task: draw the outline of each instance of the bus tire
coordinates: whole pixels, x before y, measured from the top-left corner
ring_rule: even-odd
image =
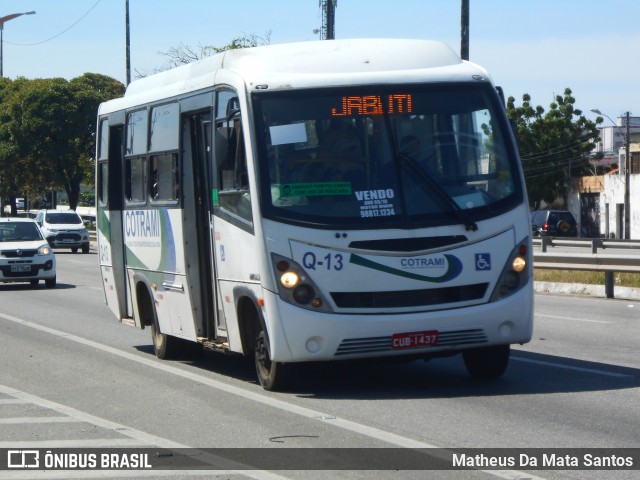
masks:
[[[510,345],[503,345],[488,347],[466,350],[462,352],[464,363],[468,372],[473,378],[484,379],[498,378],[504,374],[508,365],[510,353]]]
[[[174,337],[161,333],[155,321],[151,325],[151,333],[154,350],[155,355],[160,359],[172,359],[179,356],[178,345]]]
[[[183,352],[181,344],[181,339],[165,334],[160,331],[156,309],[148,295],[143,295],[144,301],[142,308],[142,315],[150,317],[147,321],[150,327],[153,346],[155,355],[160,359],[174,359],[180,357]]]
[[[151,332],[154,351],[157,357],[164,360],[179,359],[200,359],[204,354],[204,350],[202,344],[186,340],[169,335],[160,333],[155,323],[151,325]]]
[[[261,329],[256,339],[255,344],[254,356],[257,375],[260,384],[266,391],[275,391],[280,390],[287,386],[289,380],[290,366],[283,363],[271,361],[268,346],[268,340],[264,329]]]

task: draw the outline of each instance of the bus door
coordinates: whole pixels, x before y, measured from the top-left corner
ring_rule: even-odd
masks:
[[[192,162],[184,161],[185,178],[193,178],[193,195],[185,191],[184,202],[185,218],[192,209],[194,213],[193,227],[195,231],[197,252],[186,252],[186,256],[195,255],[195,260],[189,263],[198,267],[190,269],[190,284],[194,303],[201,312],[195,312],[197,334],[212,341],[225,334],[221,330],[221,325],[218,305],[219,301],[217,294],[215,264],[213,257],[214,233],[210,181],[210,169],[212,153],[211,130],[211,112],[204,112],[184,114],[183,125],[188,128],[189,139],[185,138],[185,144],[190,146],[186,152],[185,159],[190,155]],[[193,202],[193,209],[188,204]]]
[[[122,321],[131,318],[128,295],[127,280],[124,257],[124,242],[122,225],[123,205],[122,172],[123,160],[123,124],[109,126],[109,122],[104,120],[101,125],[101,135],[98,168],[98,231],[100,236],[99,249],[101,272],[107,304],[114,314]]]
[[[230,344],[239,340],[237,313],[233,302],[235,287],[243,288],[259,282],[259,276],[256,272],[257,259],[252,214],[252,204],[247,167],[247,159],[239,100],[237,94],[233,90],[222,89],[216,92],[216,113],[213,125],[213,155],[211,171],[211,194],[212,210],[215,217],[210,220],[213,231],[213,253],[215,261],[219,295],[219,304],[218,327],[227,333]]]

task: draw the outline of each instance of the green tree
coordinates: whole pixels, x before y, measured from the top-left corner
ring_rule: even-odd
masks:
[[[68,196],[71,208],[76,208],[81,182],[93,183],[93,157],[95,150],[95,138],[97,109],[100,102],[122,95],[124,88],[120,82],[105,76],[93,74],[86,74],[70,81],[60,78],[28,80],[20,79],[9,88],[0,105],[0,163],[4,175],[10,171],[15,182],[14,191],[33,195],[54,190],[64,189]]]
[[[114,98],[121,97],[124,93],[124,85],[119,81],[107,76],[93,73],[86,73],[81,76],[71,80],[70,84],[76,100],[76,112],[74,129],[76,136],[73,143],[76,148],[76,153],[79,167],[84,174],[83,183],[93,187],[95,171],[95,142],[97,111],[100,103]]]
[[[570,89],[566,88],[563,95],[557,95],[547,111],[541,106],[533,107],[529,94],[523,94],[521,106],[516,106],[514,97],[509,97],[507,104],[507,114],[515,126],[528,192],[530,205],[537,206],[542,201],[552,204],[559,199],[565,198],[571,177],[586,175],[593,172],[593,153],[599,133],[595,123],[585,118],[580,110],[575,107],[575,100]]]
[[[24,84],[27,80],[23,78],[19,78],[14,81],[7,78],[0,78],[0,189],[1,198],[10,202],[12,216],[16,214],[16,207],[15,203],[16,197],[25,192],[22,183],[21,167],[19,163],[20,157],[19,150],[13,141],[12,143],[7,127],[7,118],[3,113],[8,98],[15,94]]]

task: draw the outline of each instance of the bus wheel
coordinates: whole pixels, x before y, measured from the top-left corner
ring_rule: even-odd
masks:
[[[199,343],[177,338],[173,336],[160,333],[154,322],[151,326],[151,332],[155,355],[161,359],[200,359],[204,354],[203,346]]]
[[[151,333],[154,351],[157,357],[161,359],[170,359],[174,357],[176,352],[174,352],[173,343],[173,338],[165,334],[161,333],[155,322],[151,326]]]
[[[282,363],[272,361],[268,350],[267,339],[265,331],[261,330],[256,339],[254,355],[256,370],[259,382],[264,389],[270,391],[281,390],[288,382],[289,366]]]
[[[158,324],[157,314],[155,308],[147,296],[147,300],[149,310],[147,312],[152,316],[150,324],[152,341],[156,356],[161,359],[174,359],[182,355],[181,339],[165,334],[161,333]]]
[[[496,346],[466,350],[462,352],[464,362],[468,372],[474,378],[484,379],[497,378],[503,375],[508,365],[510,352],[510,345]]]
[[[156,310],[149,295],[142,295],[139,300],[141,307],[141,316],[145,319],[145,325],[150,326],[153,346],[155,355],[161,359],[190,359],[199,358],[204,354],[203,346],[199,343],[161,333],[158,322]]]

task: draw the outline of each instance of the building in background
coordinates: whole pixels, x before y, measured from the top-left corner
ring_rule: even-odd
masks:
[[[601,139],[596,149],[606,156],[596,164],[603,169],[610,168],[606,174],[573,178],[567,201],[568,208],[578,220],[582,237],[624,238],[624,199],[626,178],[624,170],[626,153],[626,117],[619,117],[617,126],[601,127]],[[640,117],[630,117],[629,128],[629,161],[630,230],[629,239],[640,239]]]

